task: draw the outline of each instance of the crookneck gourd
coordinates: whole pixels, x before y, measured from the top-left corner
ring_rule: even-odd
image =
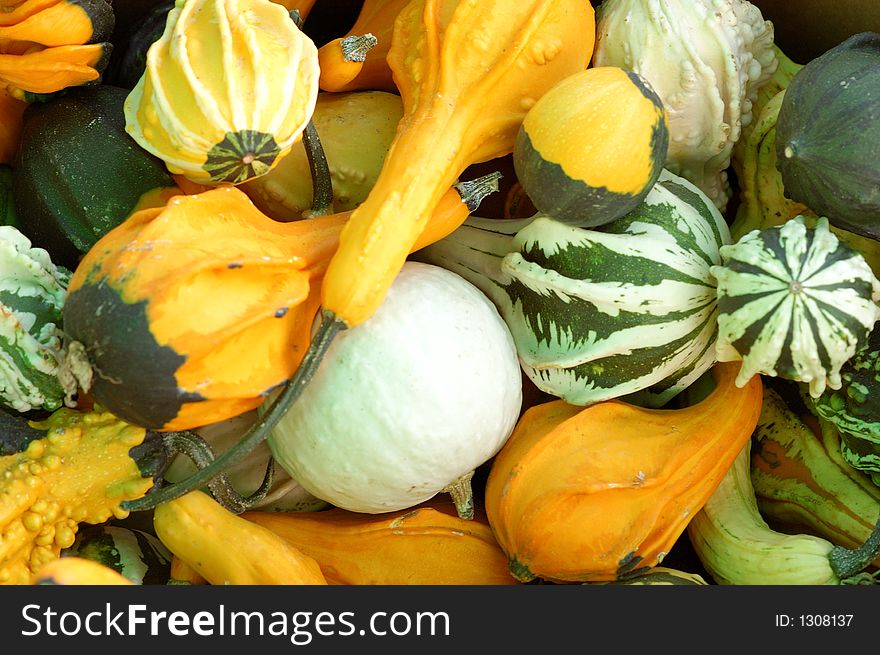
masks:
[[[331,92],[375,90],[397,93],[397,88],[386,58],[391,46],[395,18],[410,0],[365,0],[355,21],[347,33],[324,44],[318,50],[320,69],[319,84],[322,90]]]
[[[141,210],[105,235],[85,256],[71,279],[63,310],[64,332],[73,345],[72,361],[81,361],[75,370],[88,372],[79,384],[104,406],[129,422],[158,430],[182,430],[215,423],[259,406],[269,393],[293,374],[307,349],[312,322],[318,310],[318,286],[349,212],[287,223],[275,221],[261,213],[238,187],[224,186],[196,194],[175,196],[164,207]],[[436,208],[427,233],[440,239],[465,218],[474,195],[450,188]]]
[[[811,396],[818,397],[827,387],[838,389],[841,385],[840,368],[867,343],[868,337],[880,315],[880,283],[863,257],[836,237],[829,229],[827,219],[819,218],[814,228],[808,228],[802,217],[796,217],[779,226],[750,232],[735,243],[721,248],[722,265],[712,266],[711,273],[717,280],[719,311],[717,353],[719,361],[742,361],[738,383],[743,384],[754,375],[764,374],[809,384]]]
[[[840,435],[834,424],[807,414],[807,408],[788,405],[786,399],[792,397],[800,400],[796,388],[784,398],[766,383],[761,415],[752,438],[750,475],[760,513],[764,518],[786,532],[808,531],[839,545],[854,548],[867,541],[880,517],[880,489],[867,474],[855,468],[844,459]]]
[[[317,562],[310,556],[271,530],[230,512],[209,495],[200,491],[193,491],[172,501],[160,504],[154,512],[153,524],[156,534],[165,546],[211,584],[247,585],[327,585],[326,580]]]
[[[170,171],[202,184],[240,183],[268,172],[302,136],[313,112],[318,91],[318,64],[315,44],[297,26],[284,7],[269,0],[179,0],[168,15],[164,33],[148,50],[145,71],[125,102],[126,129],[142,147],[164,160]]]
[[[714,204],[695,185],[665,170],[640,205],[620,219],[593,229],[575,227],[541,214],[525,219],[492,219],[469,217],[461,227],[448,237],[413,254],[416,259],[449,268],[475,284],[494,301],[511,330],[524,371],[539,389],[580,406],[616,397],[638,395],[630,401],[660,407],[705,372],[715,361],[717,303],[715,283],[709,268],[721,262],[719,249],[730,241],[727,226]]]
[[[317,561],[329,584],[346,585],[509,585],[518,583],[508,572],[506,556],[497,543],[483,511],[479,509],[472,519],[459,518],[452,503],[436,499],[410,509],[374,515],[352,512],[337,508],[319,512],[245,512],[242,517],[274,532]]]
[[[533,406],[523,414],[512,435],[493,462],[485,489],[486,512],[499,544],[508,556],[510,572],[523,582],[537,578],[570,582],[600,582],[628,578],[660,563],[696,513],[708,499],[752,433],[759,416],[761,404],[761,382],[757,377],[742,388],[735,386],[736,364],[718,363],[710,370],[715,386],[702,401],[682,409],[644,409],[615,399],[583,408],[558,400]]]
[[[73,545],[80,524],[101,524],[112,518],[125,518],[129,512],[120,506],[123,501],[140,498],[153,487],[155,475],[160,474],[165,461],[162,446],[155,435],[125,422],[102,410],[83,412],[63,407],[43,421],[26,423],[2,414],[2,435],[0,439],[0,584],[26,584],[44,564],[60,555],[61,550]]]

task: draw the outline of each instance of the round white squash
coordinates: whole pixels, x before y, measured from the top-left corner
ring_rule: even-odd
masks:
[[[368,321],[338,334],[302,395],[275,427],[268,441],[277,462],[310,493],[334,505],[355,512],[378,513],[408,508],[425,501],[474,471],[498,452],[517,422],[522,402],[522,380],[515,347],[506,324],[483,292],[456,274],[433,265],[407,262],[391,287],[381,307]]]

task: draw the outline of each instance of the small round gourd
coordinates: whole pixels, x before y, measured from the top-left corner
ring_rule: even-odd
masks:
[[[485,295],[459,275],[433,265],[407,261],[377,312],[368,320],[337,335],[309,384],[270,434],[268,442],[278,464],[312,494],[336,506],[356,512],[379,513],[408,508],[425,501],[462,480],[497,453],[514,428],[522,403],[522,379],[513,340],[503,320]]]
[[[717,280],[719,334],[716,348],[719,361],[743,361],[736,383],[741,387],[754,375],[761,374],[808,383],[811,396],[818,397],[828,387],[838,389],[841,385],[841,367],[865,344],[880,314],[880,283],[862,256],[839,240],[830,230],[827,218],[819,218],[814,229],[807,228],[801,215],[780,226],[749,232],[736,243],[720,248],[723,265],[712,267],[711,272]]]
[[[565,223],[586,227],[604,225],[624,215],[640,203],[659,177],[667,155],[669,140],[667,116],[662,101],[647,81],[637,73],[611,65],[587,69],[565,78],[544,94],[528,111],[518,133],[513,150],[513,161],[516,174],[525,191],[539,211]]]
[[[313,112],[318,91],[317,47],[281,6],[270,0],[190,0],[178,3],[169,12],[163,35],[147,50],[146,70],[125,101],[126,129],[143,148],[164,160],[170,172],[200,184],[240,183],[268,172],[298,142]]]

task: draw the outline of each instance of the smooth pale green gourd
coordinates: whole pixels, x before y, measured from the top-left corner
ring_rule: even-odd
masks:
[[[665,170],[640,205],[620,219],[594,229],[571,226],[541,214],[525,219],[500,220],[471,217],[450,236],[414,254],[416,258],[451,269],[477,285],[493,300],[511,330],[523,369],[539,389],[581,406],[621,396],[649,406],[661,406],[705,372],[715,361],[716,315],[716,289],[709,268],[721,262],[719,248],[730,241],[725,221],[710,199],[688,181]]]

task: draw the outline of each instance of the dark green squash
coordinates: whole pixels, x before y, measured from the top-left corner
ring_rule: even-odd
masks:
[[[798,72],[789,84],[778,115],[776,141],[777,165],[780,172],[786,197],[804,204],[817,214],[827,217],[832,226],[875,239],[880,238],[880,77],[880,33],[864,32],[855,35],[811,61]]]
[[[174,0],[163,0],[154,6],[142,17],[128,25],[126,31],[115,40],[117,45],[104,76],[105,83],[129,89],[133,88],[145,71],[147,50],[163,34],[169,11],[175,6]]]
[[[18,228],[18,223],[13,200],[12,189],[12,168],[7,164],[0,164],[0,225],[10,225]]]
[[[155,535],[144,531],[115,525],[104,524],[88,527],[78,532],[74,544],[60,553],[62,557],[80,557],[97,562],[114,570],[133,583],[138,585],[165,584],[170,580],[172,554]]]
[[[513,164],[518,179],[529,198],[540,212],[569,225],[596,227],[613,222],[638,206],[659,178],[667,156],[669,139],[668,120],[662,101],[646,80],[636,73],[613,66],[587,68],[563,80],[543,95],[529,110],[516,137],[513,152]]]
[[[144,150],[126,132],[122,106],[128,91],[105,84],[72,89],[44,103],[32,104],[25,110],[20,145],[13,167],[13,196],[21,231],[30,238],[34,246],[46,249],[56,263],[73,270],[82,255],[104,234],[123,221],[148,193],[170,193],[177,188],[163,161]]]

